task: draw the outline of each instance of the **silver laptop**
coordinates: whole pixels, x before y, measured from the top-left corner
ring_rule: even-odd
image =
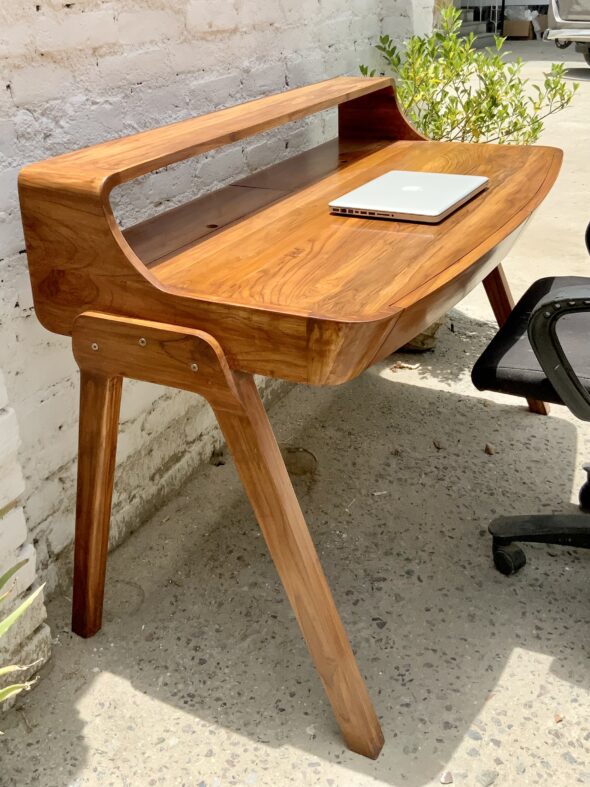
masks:
[[[339,215],[369,218],[381,218],[431,223],[439,222],[488,186],[488,178],[479,176],[393,170],[375,179],[329,203],[332,213]]]

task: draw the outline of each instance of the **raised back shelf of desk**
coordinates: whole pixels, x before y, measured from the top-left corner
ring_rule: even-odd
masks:
[[[208,331],[217,338],[234,369],[316,384],[340,383],[357,375],[378,358],[394,350],[450,306],[498,263],[489,254],[522,224],[547,193],[558,172],[562,152],[549,148],[427,142],[401,117],[389,79],[342,78],[263,99],[170,126],[72,153],[26,168],[21,175],[21,196],[36,310],[49,329],[68,334],[78,313],[91,309],[132,317],[145,317]],[[228,187],[121,232],[113,217],[108,198],[113,186],[161,166],[333,106],[339,106],[339,138]],[[487,175],[491,188],[438,225],[339,217],[329,214],[329,200],[393,168]]]

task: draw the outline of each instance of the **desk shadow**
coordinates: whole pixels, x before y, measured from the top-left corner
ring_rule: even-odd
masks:
[[[489,342],[498,330],[497,325],[489,321],[478,320],[466,315],[458,309],[453,309],[445,316],[437,337],[437,342],[434,350],[418,353],[401,352],[392,356],[392,363],[398,362],[415,366],[419,379],[426,381],[437,380],[446,384],[454,384],[461,375],[470,374],[473,366]]]
[[[242,783],[231,736],[239,735],[239,752],[258,751],[262,769],[278,769],[286,747],[297,749],[302,771],[309,763],[341,769],[332,784],[382,783],[420,787],[436,777],[468,734],[479,748],[472,722],[496,690],[499,679],[515,648],[546,654],[563,680],[588,689],[590,676],[583,666],[590,613],[589,554],[567,549],[569,567],[545,548],[530,547],[530,563],[520,575],[509,580],[494,571],[486,525],[499,512],[539,512],[558,507],[569,497],[576,452],[576,427],[560,418],[528,418],[520,408],[386,379],[375,368],[347,386],[331,389],[295,388],[270,414],[279,440],[311,451],[318,461],[317,472],[295,478],[298,495],[384,729],[386,746],[375,763],[344,750],[328,705],[231,462],[200,469],[179,494],[110,556],[103,631],[87,642],[68,634],[69,599],[58,599],[48,608],[53,632],[57,638],[52,667],[9,719],[1,764],[7,786],[66,787],[87,764],[104,784],[214,784],[202,775],[217,757],[219,784]],[[501,695],[491,735],[502,744],[505,760],[516,737],[510,721],[512,696],[509,691]],[[122,694],[102,694],[93,683],[105,675],[114,676]],[[282,780],[278,770],[274,784],[312,784],[302,777]],[[444,354],[436,352],[441,368],[432,377],[449,376]],[[171,752],[162,741],[172,736],[181,743]],[[475,774],[469,774],[455,783],[475,785]],[[172,775],[172,767],[184,768],[185,780]],[[495,444],[494,456],[484,453],[485,443]],[[99,695],[81,711],[89,693]]]

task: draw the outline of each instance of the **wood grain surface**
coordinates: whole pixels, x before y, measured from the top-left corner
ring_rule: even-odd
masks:
[[[210,402],[227,442],[298,623],[331,704],[345,742],[351,750],[371,758],[377,757],[383,745],[383,734],[325,576],[272,429],[252,376],[231,371],[216,339],[202,332],[140,320],[130,320],[99,313],[84,313],[76,321],[73,333],[73,352],[82,371],[80,441],[73,603],[73,630],[85,638],[95,633],[101,626],[121,382],[123,377],[179,387],[201,394]]]
[[[289,158],[261,171],[243,178],[228,186],[161,213],[124,231],[124,237],[141,260],[149,267],[172,257],[206,236],[217,234],[233,223],[284,197],[290,193],[310,185],[328,175],[362,158],[369,152],[389,144],[385,140],[371,141],[340,140],[336,138],[303,153]]]
[[[151,269],[163,286],[177,288],[207,300],[244,305],[328,319],[363,322],[392,316],[401,300],[432,279],[463,259],[467,265],[487,250],[486,241],[508,225],[518,226],[529,206],[539,195],[555,154],[554,149],[433,142],[399,141],[376,151],[261,210],[247,220],[239,222],[212,237],[205,238]],[[490,178],[490,187],[438,225],[336,216],[329,213],[329,201],[393,169],[484,175]],[[280,178],[268,185],[276,189],[280,184]]]
[[[112,497],[116,456],[118,425],[122,387],[122,377],[112,374],[97,373],[93,370],[82,369],[80,380],[80,403],[74,568],[72,614],[72,631],[83,637],[91,637],[101,628]]]
[[[37,179],[44,178],[48,187],[62,183],[81,191],[99,191],[106,186],[109,190],[118,184],[168,165],[327,109],[378,91],[386,91],[391,99],[393,95],[391,78],[338,77],[326,81],[279,93],[204,115],[106,142],[56,157],[34,165]],[[377,101],[383,102],[381,93]]]
[[[339,615],[282,457],[252,376],[238,373],[234,376],[244,408],[240,417],[214,409],[276,567],[348,748],[355,752],[373,759],[377,757],[384,743],[383,733]]]
[[[527,219],[549,190],[560,167],[561,151],[551,148],[432,142],[423,140],[401,115],[390,79],[343,78],[285,93],[26,167],[19,176],[21,202],[34,300],[38,317],[49,330],[69,335],[77,315],[92,310],[204,330],[218,339],[232,368],[312,384],[339,384],[359,374],[376,359],[376,348],[397,349],[405,340],[403,314],[409,312],[419,333],[420,303],[429,302],[428,318],[437,317],[465,294],[466,281],[472,288],[492,271],[489,254]],[[340,139],[236,183],[221,192],[158,216],[122,233],[113,216],[108,196],[113,183],[286,121],[333,105],[339,105]],[[370,179],[394,169],[487,175],[491,187],[438,225],[331,216],[327,202]]]

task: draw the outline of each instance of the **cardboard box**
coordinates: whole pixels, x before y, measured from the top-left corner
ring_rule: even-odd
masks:
[[[539,25],[539,29],[541,33],[548,29],[548,15],[544,14],[546,15],[540,15],[536,18]]]
[[[513,39],[532,39],[534,36],[532,24],[529,20],[505,20],[503,28],[503,36]]]

